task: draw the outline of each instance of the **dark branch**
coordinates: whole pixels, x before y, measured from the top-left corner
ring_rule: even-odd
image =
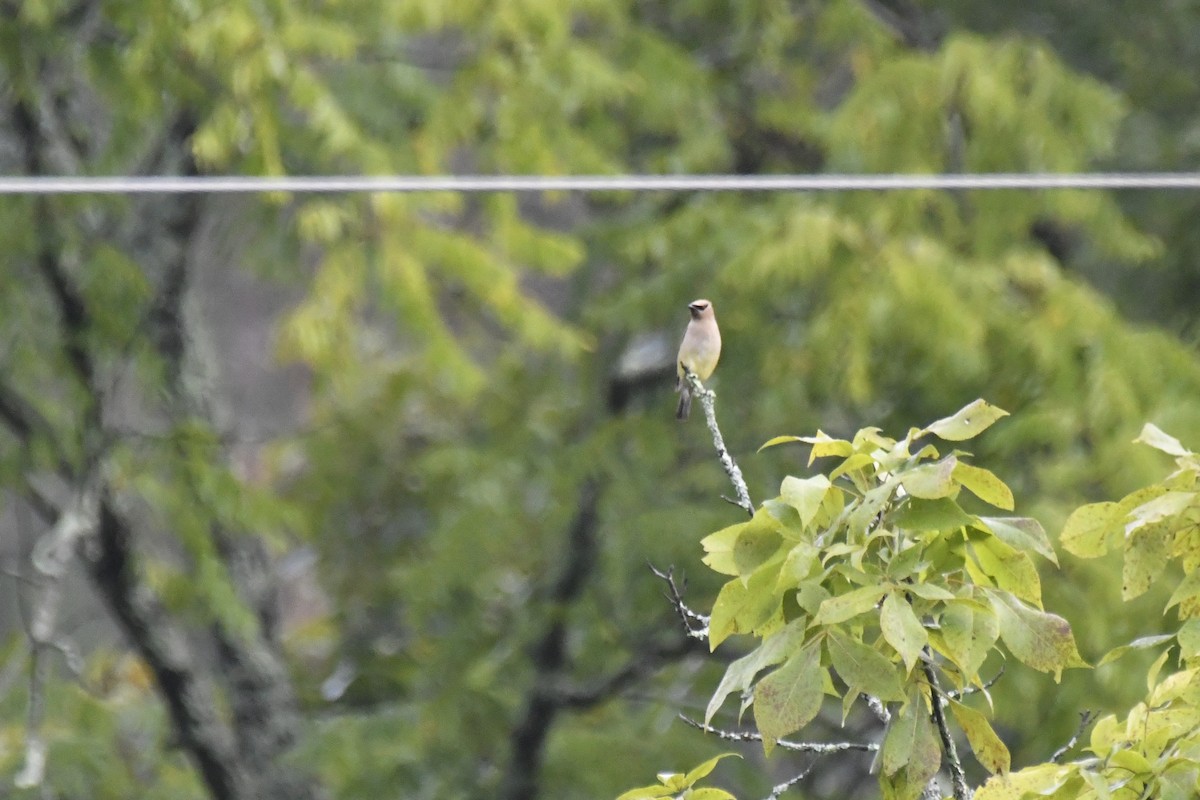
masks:
[[[922,667],[929,686],[933,720],[940,737],[946,762],[951,774],[955,800],[970,800],[971,792],[967,784],[965,774],[957,752],[957,748],[950,731],[944,711],[946,700],[939,687],[935,667],[931,662],[931,655],[927,647],[925,656],[922,660]]]
[[[577,710],[591,708],[612,698],[637,681],[651,674],[663,664],[692,652],[698,652],[697,646],[688,638],[678,638],[667,641],[652,643],[636,649],[634,654],[627,663],[609,675],[587,686],[560,686],[551,690],[559,706]]]
[[[58,312],[62,329],[63,351],[73,372],[85,391],[82,430],[85,436],[101,437],[101,399],[98,395],[93,361],[86,345],[86,337],[91,321],[83,297],[69,277],[61,259],[61,246],[57,233],[59,227],[48,197],[39,196],[32,199],[33,218],[31,222],[37,244],[35,259],[37,269],[50,292]],[[26,174],[33,176],[46,174],[45,150],[46,143],[34,109],[25,100],[18,100],[11,106],[13,125],[20,141]],[[89,461],[96,457],[97,453],[85,452],[85,458]]]
[[[69,479],[72,469],[57,439],[49,422],[34,406],[14,389],[0,380],[0,423],[3,423],[23,447],[28,451],[35,440],[43,441],[50,449],[55,467],[61,476]]]
[[[196,661],[182,632],[175,627],[159,600],[137,576],[127,525],[116,513],[107,498],[102,498],[99,509],[98,552],[89,565],[92,579],[141,657],[151,669],[180,741],[195,763],[213,798],[248,799],[247,776],[239,765],[232,735],[220,718],[213,687],[196,670]]]
[[[580,488],[576,511],[567,532],[561,571],[548,590],[547,599],[551,605],[548,625],[533,649],[534,681],[522,716],[512,734],[512,750],[508,767],[500,788],[499,797],[505,800],[520,800],[536,796],[539,772],[546,738],[557,715],[564,707],[563,700],[551,687],[567,665],[566,638],[567,631],[566,608],[581,596],[595,563],[596,535],[601,487],[597,479],[588,477]]]

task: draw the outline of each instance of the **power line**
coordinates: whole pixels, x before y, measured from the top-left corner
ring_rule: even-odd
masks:
[[[1148,189],[1200,190],[1200,172],[1171,173],[1038,173],[918,174],[660,175],[568,176],[531,175],[393,176],[178,176],[0,177],[0,195],[169,194],[202,193],[207,194],[290,193],[439,192],[651,191],[682,192],[736,191],[741,192],[780,191],[809,192],[930,190]]]

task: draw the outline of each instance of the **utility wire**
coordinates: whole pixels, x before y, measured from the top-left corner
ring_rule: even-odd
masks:
[[[425,192],[525,192],[570,191],[578,192],[623,191],[702,192],[725,191],[750,192],[780,191],[811,192],[925,190],[1155,189],[1200,190],[1200,172],[1170,173],[1019,173],[935,174],[627,175],[601,176],[496,175],[426,176],[212,176],[172,177],[168,176],[0,177],[0,195],[173,194],[238,194],[280,192],[302,193]]]

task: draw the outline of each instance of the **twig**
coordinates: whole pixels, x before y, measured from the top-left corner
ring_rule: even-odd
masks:
[[[891,713],[888,709],[885,703],[878,698],[864,693],[862,696],[866,699],[867,705],[880,721],[886,726],[891,721]]]
[[[705,388],[696,374],[684,367],[685,377],[692,391],[693,396],[699,399],[703,407],[708,428],[713,438],[713,442],[719,459],[735,490],[736,496],[736,504],[744,510],[752,517],[754,513],[754,507],[740,469],[726,447],[716,419],[715,406],[715,393]]]
[[[1052,754],[1049,760],[1052,763],[1056,763],[1070,750],[1074,747],[1085,728],[1096,718],[1097,712],[1086,710],[1080,713],[1080,721],[1074,733],[1066,743]]]
[[[805,779],[811,772],[815,765],[811,764],[801,772],[788,780],[776,785],[768,796],[766,800],[777,800],[786,791]]]
[[[671,641],[653,642],[636,649],[636,653],[625,664],[608,675],[586,685],[571,683],[564,680],[554,681],[545,689],[561,707],[578,710],[591,708],[612,698],[634,683],[651,674],[665,662],[678,659],[698,649],[689,638],[673,637]]]
[[[1005,670],[1004,665],[1000,665],[999,671],[995,675],[980,686],[968,686],[958,690],[949,690],[944,693],[946,697],[957,700],[967,696],[987,690],[994,686],[1003,675]]]
[[[943,796],[937,776],[935,775],[924,788],[919,796],[920,800],[942,800]]]
[[[666,595],[671,602],[682,622],[686,635],[690,638],[700,640],[707,640],[709,635],[709,617],[698,613],[694,611],[683,602],[681,590],[676,583],[673,574],[673,567],[669,567],[666,572],[661,571],[651,564],[650,569],[658,577],[666,582],[670,592]]]
[[[786,750],[821,755],[850,751],[873,752],[879,750],[879,744],[862,742],[836,742],[832,743],[810,742],[797,742],[781,739],[775,742],[775,746]],[[753,731],[731,731],[715,727],[680,714],[679,718],[687,724],[726,741],[739,742],[754,742],[763,740],[761,734]]]
[[[946,762],[949,768],[954,789],[955,800],[970,800],[971,794],[960,759],[944,713],[944,705],[946,701],[939,687],[935,668],[928,659],[922,659],[922,667],[930,689],[932,716],[942,742]]]

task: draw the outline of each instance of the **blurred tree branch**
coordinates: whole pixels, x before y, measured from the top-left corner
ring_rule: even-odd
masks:
[[[575,512],[565,536],[566,551],[560,556],[560,569],[548,592],[549,615],[547,626],[532,649],[533,681],[522,715],[511,735],[511,755],[498,795],[503,800],[520,800],[537,796],[538,778],[546,738],[556,716],[565,707],[564,697],[554,690],[554,685],[569,665],[566,643],[568,609],[582,594],[595,563],[597,546],[596,531],[599,524],[598,511],[603,485],[597,477],[586,477],[579,488]]]
[[[72,506],[61,512],[59,523],[42,539],[57,566],[82,543],[91,580],[132,645],[151,670],[178,736],[213,798],[301,798],[322,796],[321,788],[306,771],[280,761],[295,741],[299,721],[289,676],[270,640],[271,625],[244,636],[214,622],[212,634],[223,678],[221,683],[233,712],[233,727],[222,720],[216,685],[177,621],[140,574],[134,523],[101,473],[108,443],[104,433],[105,398],[90,338],[94,321],[86,297],[72,277],[62,233],[71,215],[56,211],[47,197],[31,200],[35,267],[58,313],[62,352],[81,389],[77,430],[81,440],[78,460],[68,457],[47,420],[12,387],[0,384],[0,419],[27,451],[44,438],[53,449],[61,477],[89,503],[92,523],[73,526],[69,543],[58,533],[78,515]],[[176,418],[201,420],[217,428],[212,382],[189,372],[195,360],[185,307],[188,302],[188,251],[202,216],[201,200],[192,196],[156,201],[141,230],[129,242],[133,257],[163,276],[148,319],[152,339],[167,368],[169,402]],[[49,174],[51,151],[84,155],[81,149],[50,141],[70,130],[63,98],[47,98],[36,65],[11,104],[11,118],[27,175]],[[29,785],[39,784],[46,768],[40,733],[46,649],[52,641],[60,588],[57,581],[45,583],[36,601],[30,632],[34,656],[30,700],[29,755],[22,778]],[[256,536],[231,536],[214,524],[211,534],[244,601],[265,620],[272,605],[267,561]],[[177,159],[188,153],[194,122],[182,113],[166,129],[161,158]],[[25,483],[40,515],[57,515],[53,501]],[[112,220],[84,226],[120,241],[122,224]],[[184,171],[196,172],[189,154],[180,163]]]

